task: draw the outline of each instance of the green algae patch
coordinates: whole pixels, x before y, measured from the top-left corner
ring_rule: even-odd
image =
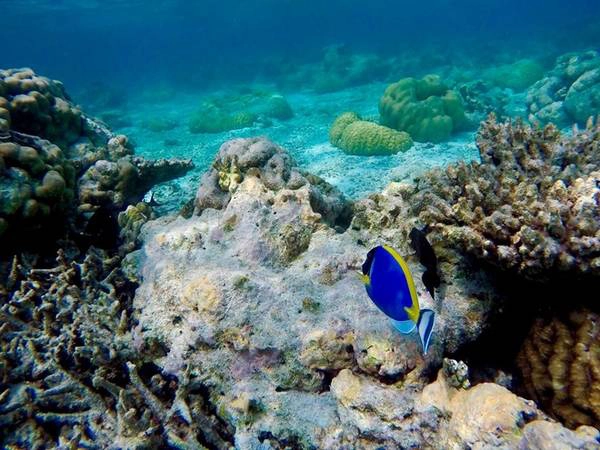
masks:
[[[193,133],[216,133],[256,126],[271,126],[272,119],[283,120],[290,119],[294,114],[292,108],[283,96],[268,91],[258,90],[246,90],[241,93],[210,97],[203,101],[199,108],[191,117],[189,123],[189,130]]]

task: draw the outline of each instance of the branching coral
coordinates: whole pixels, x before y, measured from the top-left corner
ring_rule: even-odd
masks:
[[[70,261],[63,252],[59,252],[56,266],[46,269],[30,268],[16,259],[1,298],[0,358],[0,445],[24,445],[28,448],[46,448],[50,445],[95,448],[202,448],[201,442],[216,448],[228,448],[228,429],[206,412],[202,387],[197,377],[185,370],[178,379],[164,377],[140,356],[139,350],[145,346],[147,358],[156,352],[151,343],[142,341],[137,337],[131,317],[131,302],[135,285],[125,278],[119,268],[120,258],[91,250],[82,262]]]
[[[587,130],[579,131],[575,130],[573,136],[562,136],[554,126],[538,129],[528,127],[519,122],[499,124],[492,115],[481,127],[477,140],[482,163],[461,163],[449,166],[445,171],[434,171],[425,176],[409,196],[414,213],[433,230],[439,240],[505,269],[511,269],[528,278],[540,279],[558,272],[600,275],[600,125],[589,122]]]
[[[534,323],[518,357],[518,361],[528,393],[568,426],[574,428],[583,424],[598,427],[600,423],[600,316],[588,310],[581,309],[573,311],[568,317],[555,317],[550,320],[539,319]]]

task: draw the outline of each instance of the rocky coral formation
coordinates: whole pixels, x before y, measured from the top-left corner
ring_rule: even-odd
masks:
[[[403,194],[410,201],[414,214],[429,226],[437,240],[486,261],[529,278],[540,280],[561,273],[581,274],[597,276],[600,272],[600,192],[598,182],[600,175],[600,125],[591,123],[583,132],[575,130],[573,136],[562,136],[553,125],[542,129],[531,128],[519,122],[498,124],[492,117],[481,125],[477,140],[482,163],[459,163],[426,175],[412,191]]]
[[[203,177],[196,196],[196,208],[199,213],[208,208],[225,209],[244,179],[255,179],[267,189],[281,194],[283,203],[287,201],[286,197],[301,199],[301,205],[306,205],[312,211],[306,211],[301,218],[309,222],[315,222],[321,219],[332,226],[347,227],[352,208],[339,191],[316,176],[302,173],[296,166],[290,155],[279,146],[263,138],[231,140],[223,144],[216,156],[211,169]]]
[[[407,150],[412,146],[412,140],[407,133],[394,130],[369,121],[363,120],[356,114],[352,112],[347,112],[342,114],[335,120],[330,129],[329,136],[331,144],[342,149],[345,153],[366,156],[379,155],[388,155]]]
[[[518,362],[528,394],[565,424],[572,428],[582,425],[592,425],[596,427],[600,426],[600,315],[585,309],[576,309],[566,316],[547,319],[540,318],[534,323],[518,357]]]
[[[415,220],[408,219],[409,208],[393,185],[379,197],[379,211],[371,198],[359,208],[350,228],[334,227],[337,208],[319,206],[343,203],[331,186],[329,200],[319,203],[311,199],[311,190],[325,189],[327,185],[315,186],[310,175],[300,174],[285,151],[265,139],[237,139],[224,144],[217,155],[212,170],[204,176],[196,198],[196,215],[190,218],[164,218],[148,223],[142,230],[144,244],[141,254],[141,285],[133,302],[143,338],[160,342],[167,354],[154,360],[166,372],[176,375],[187,365],[202,372],[210,386],[209,399],[222,419],[236,428],[234,439],[239,448],[258,448],[267,440],[274,446],[337,448],[345,445],[375,448],[382,445],[427,447],[443,418],[432,408],[417,412],[418,389],[427,381],[424,375],[442,365],[442,355],[478,337],[495,300],[484,273],[448,261],[448,254],[440,253],[440,268],[446,282],[435,305],[420,280],[421,267],[409,252],[407,234]],[[416,335],[400,336],[370,302],[356,272],[374,242],[394,245],[407,257],[423,307],[435,308],[438,315],[432,346],[424,358]],[[463,386],[467,385],[461,366],[448,369]],[[391,213],[400,225],[380,218]]]
[[[464,107],[461,99],[457,92],[448,88],[437,75],[427,75],[421,79],[405,78],[388,86],[380,100],[379,105],[380,120],[381,124],[399,131],[407,132],[414,140],[421,142],[438,142],[447,140],[452,133],[463,129],[468,126],[468,121],[464,113]]]
[[[530,449],[548,450],[557,448],[572,449],[593,449],[599,445],[600,433],[593,427],[581,427],[575,431],[568,430],[559,424],[548,421],[544,414],[538,410],[533,402],[522,399],[501,386],[491,383],[481,383],[469,389],[456,389],[449,384],[441,372],[436,382],[426,386],[420,396],[417,407],[421,411],[433,408],[441,417],[433,448],[455,449],[462,448],[485,449],[491,448]]]
[[[513,63],[494,67],[487,69],[483,75],[484,79],[488,80],[497,86],[504,88],[509,88],[519,92],[524,90],[543,77],[544,73],[541,64],[534,60],[528,59],[522,59]]]
[[[585,124],[589,117],[598,115],[600,111],[600,56],[596,50],[578,53],[568,53],[557,58],[554,68],[542,79],[537,82],[528,90],[527,99],[530,121],[546,124],[551,122],[559,126],[567,126],[573,123]]]
[[[55,232],[59,235],[79,221],[78,212],[91,212],[102,206],[116,211],[140,200],[151,185],[180,176],[193,167],[191,161],[175,160],[148,161],[140,157],[133,156],[133,148],[125,136],[115,135],[102,123],[85,115],[71,101],[60,82],[37,75],[29,69],[0,70],[0,239],[15,241],[28,241],[30,231],[45,228],[49,236]]]
[[[272,119],[285,120],[293,117],[293,110],[285,98],[278,94],[260,90],[251,90],[233,94],[205,99],[200,108],[191,118],[189,122],[189,130],[193,133],[216,133],[258,125],[265,126],[271,125]]]
[[[54,267],[33,269],[26,262],[15,257],[9,277],[0,287],[0,431],[0,443],[3,447],[48,448],[52,447],[99,448],[201,448],[203,444],[222,449],[228,448],[231,430],[208,412],[204,400],[204,388],[199,377],[190,371],[184,371],[176,378],[163,376],[148,359],[161,349],[142,339],[131,317],[131,303],[135,286],[120,270],[120,258],[94,250],[89,252],[82,261],[72,260],[60,251]]]

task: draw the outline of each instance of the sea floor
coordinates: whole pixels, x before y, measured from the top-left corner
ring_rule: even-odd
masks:
[[[333,93],[319,94],[310,91],[302,92],[283,92],[296,115],[287,121],[274,121],[272,126],[266,128],[254,127],[214,134],[192,134],[188,128],[189,117],[198,109],[203,97],[220,93],[216,92],[191,93],[170,91],[166,96],[164,92],[154,95],[150,90],[132,94],[126,106],[112,111],[101,111],[99,116],[114,117],[108,123],[116,132],[125,134],[134,142],[137,154],[150,158],[176,157],[192,159],[196,167],[184,177],[161,185],[153,190],[154,199],[161,205],[159,212],[164,213],[176,210],[186,201],[193,197],[201,176],[210,165],[222,142],[238,137],[266,136],[288,150],[301,168],[319,176],[340,189],[346,196],[355,199],[380,190],[392,181],[408,181],[429,169],[459,160],[470,160],[478,158],[473,132],[456,134],[451,141],[439,144],[416,143],[409,151],[391,156],[374,156],[370,157],[347,155],[327,142],[329,129],[336,116],[345,111],[354,111],[365,117],[378,117],[377,102],[386,87],[386,83],[374,83]],[[145,125],[148,121],[163,119],[176,125],[165,131],[153,131]]]

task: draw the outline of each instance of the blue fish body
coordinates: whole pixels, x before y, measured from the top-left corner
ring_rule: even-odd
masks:
[[[407,264],[399,254],[392,248],[388,246],[379,246],[370,250],[362,267],[362,277],[368,295],[379,309],[391,319],[394,326],[402,333],[410,333],[416,328],[418,329],[425,354],[428,348],[435,318],[433,311],[427,309],[421,310],[413,279]]]

